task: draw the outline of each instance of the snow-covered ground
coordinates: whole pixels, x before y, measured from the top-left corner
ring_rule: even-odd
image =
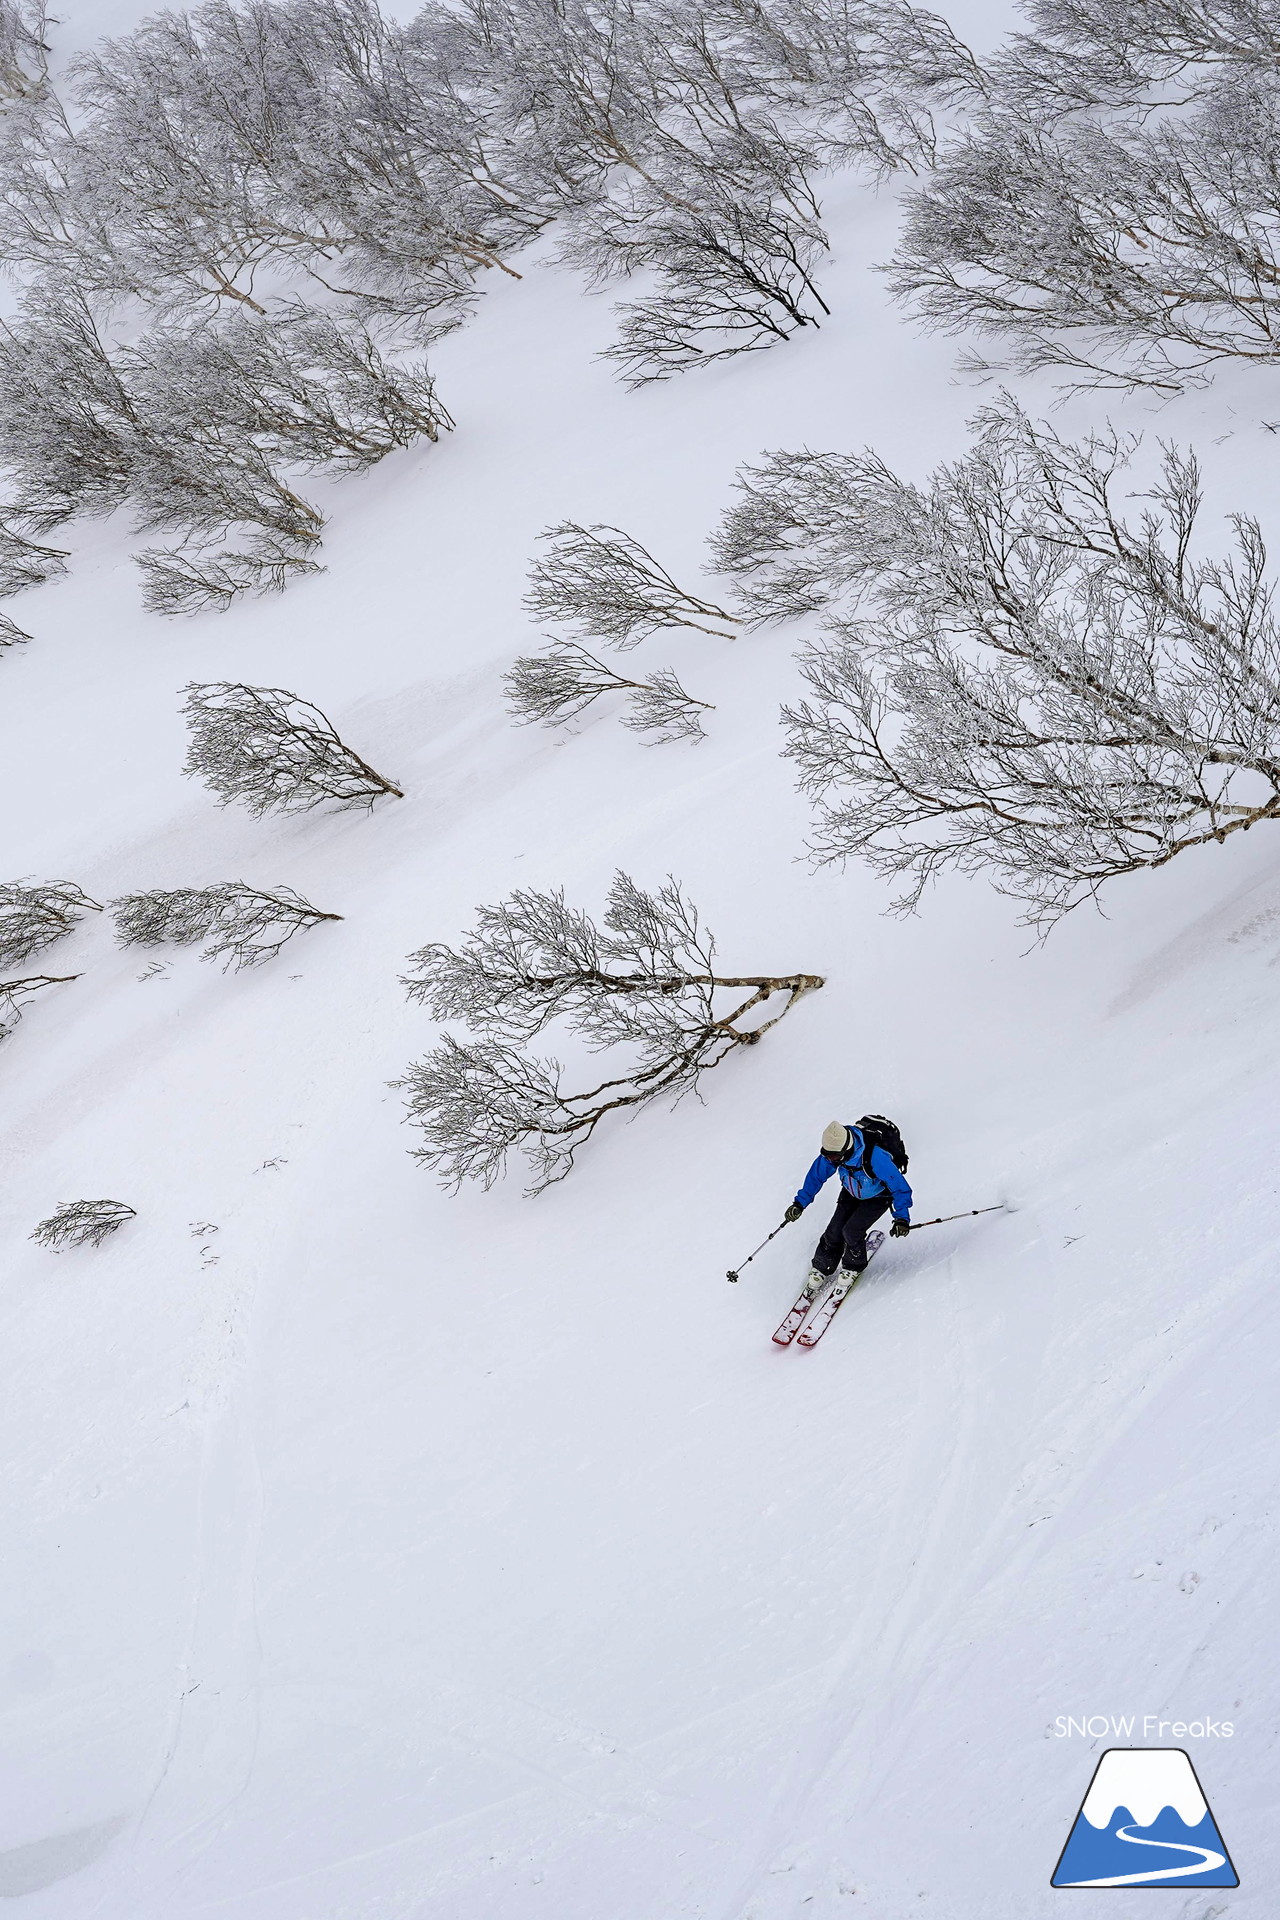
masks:
[[[694,633],[649,640],[640,656],[716,704],[705,745],[646,748],[602,710],[570,736],[508,724],[499,676],[531,637],[518,605],[536,533],[561,517],[624,525],[691,584],[736,466],[768,447],[874,447],[913,476],[960,450],[981,394],[889,305],[872,265],[891,251],[894,209],[846,179],[830,185],[832,325],[775,351],[627,396],[593,356],[610,338],[609,304],[534,261],[433,357],[458,432],[327,490],[326,573],[273,600],[175,626],[144,615],[122,527],[80,528],[73,575],[12,605],[35,644],[0,664],[2,876],[72,877],[99,899],[136,887],[284,881],[344,920],[299,938],[260,972],[226,976],[175,949],[155,976],[95,918],[49,957],[84,978],[35,1004],[3,1050],[4,1604],[0,1889],[29,1920],[858,1920],[1034,1920],[1057,1909],[1048,1881],[1100,1749],[1114,1740],[1056,1736],[1057,1715],[1231,1721],[1234,1735],[1147,1740],[1187,1746],[1243,1881],[1238,1893],[1167,1894],[1178,1920],[1274,1913],[1275,1654],[1276,1092],[1280,1018],[1280,836],[1250,835],[1123,884],[1031,951],[1013,907],[979,881],[945,883],[904,923],[866,871],[811,873],[776,712],[796,687],[794,629],[724,643]],[[828,985],[682,1107],[601,1130],[567,1183],[528,1201],[519,1181],[450,1199],[412,1162],[394,1078],[434,1037],[397,982],[406,955],[517,885],[557,886],[595,911],[616,866],[649,885],[674,871],[700,906],[732,971],[813,969]],[[830,1117],[889,1111],[908,1136],[920,1218],[1008,1198],[1017,1209],[891,1242],[817,1352],[778,1351],[768,1337],[808,1264],[814,1213],[727,1286],[723,1276],[781,1216]],[[182,778],[181,687],[215,677],[288,686],[408,791],[366,815],[254,821]],[[1238,372],[1156,414],[1112,400],[1113,418],[1198,445],[1215,514],[1245,506],[1279,527],[1274,376]],[[105,1248],[51,1255],[26,1237],[58,1200],[103,1193],[139,1213]],[[141,8],[67,7],[71,33],[125,27]],[[1136,1910],[1142,1895],[1075,1894],[1085,1913]],[[1105,414],[1097,397],[1055,416],[1072,429]]]

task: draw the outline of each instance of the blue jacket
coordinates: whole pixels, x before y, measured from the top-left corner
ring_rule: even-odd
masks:
[[[912,1191],[903,1174],[883,1147],[875,1146],[871,1150],[869,1171],[862,1164],[864,1148],[863,1137],[857,1128],[848,1123],[853,1137],[851,1149],[852,1160],[838,1168],[841,1185],[856,1198],[872,1198],[887,1191],[891,1197],[893,1218],[908,1219],[912,1203]],[[803,1208],[807,1207],[837,1168],[825,1154],[820,1154],[810,1168],[803,1184],[795,1196],[795,1201]]]

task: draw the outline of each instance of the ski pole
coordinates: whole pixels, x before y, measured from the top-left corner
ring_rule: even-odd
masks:
[[[999,1203],[995,1206],[982,1209],[969,1210],[949,1216],[942,1216],[926,1222],[911,1223],[910,1231],[914,1231],[937,1224],[941,1224],[961,1218],[969,1217],[993,1211],[1006,1210],[1006,1203]]]
[[[736,1283],[739,1279],[741,1270],[754,1259],[789,1222],[784,1219],[748,1257],[741,1264],[740,1269],[736,1270],[731,1269],[726,1271],[726,1277],[728,1281]]]

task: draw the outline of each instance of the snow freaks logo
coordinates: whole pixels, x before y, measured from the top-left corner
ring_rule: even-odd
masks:
[[[1102,1754],[1051,1881],[1053,1888],[1236,1887],[1239,1881],[1187,1753],[1181,1749],[1109,1749]]]

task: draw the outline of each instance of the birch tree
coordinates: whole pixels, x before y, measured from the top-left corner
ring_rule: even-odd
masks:
[[[847,466],[851,562],[860,586],[804,658],[808,697],[787,712],[789,752],[817,809],[813,851],[821,863],[859,857],[906,888],[897,904],[910,909],[940,871],[983,872],[1025,905],[1027,921],[1043,930],[1118,875],[1162,866],[1182,853],[1280,816],[1280,638],[1262,533],[1249,515],[1231,516],[1232,539],[1222,556],[1201,551],[1201,484],[1194,456],[1167,447],[1142,512],[1128,518],[1121,505],[1137,442],[1108,429],[1075,444],[1030,421],[1008,398],[979,416],[973,450],[919,487],[902,480],[871,453]]]
[[[35,882],[15,881],[0,884],[0,969],[18,965],[67,937],[88,913],[102,911],[102,907],[72,881]]]
[[[122,946],[191,945],[206,941],[201,960],[222,960],[224,971],[256,966],[276,956],[290,938],[323,922],[339,921],[342,916],[316,909],[291,887],[256,888],[240,880],[197,889],[153,890],[122,896],[111,903],[118,945]]]
[[[287,690],[224,682],[188,684],[184,709],[190,733],[185,773],[209,786],[223,806],[239,801],[257,818],[269,811],[297,812],[324,806],[340,810],[360,806],[371,808],[380,796],[403,797],[403,791],[345,744],[320,709]]]
[[[892,285],[933,328],[984,336],[982,364],[1065,368],[1076,384],[1178,390],[1226,359],[1272,367],[1280,356],[1280,206],[1274,160],[1280,117],[1280,41],[1268,13],[1249,4],[1197,8],[1175,0],[1048,0],[1032,9],[1037,32],[1016,37],[990,73],[987,96],[965,131],[943,147],[936,171],[912,194]]]
[[[735,618],[724,609],[683,589],[639,542],[618,528],[599,524],[589,527],[568,521],[547,529],[540,537],[549,550],[532,564],[524,606],[538,624],[564,626],[584,639],[596,639],[619,650],[630,650],[651,634],[667,628],[693,628],[719,638],[734,638]]]
[[[48,22],[44,0],[0,0],[0,100],[24,100],[39,97],[47,83],[48,46],[47,42]]]
[[[722,974],[715,965],[715,942],[673,878],[650,894],[621,871],[614,876],[602,925],[567,905],[563,893],[523,890],[477,912],[476,925],[458,950],[436,942],[410,956],[409,995],[440,1021],[462,1023],[470,1032],[466,1041],[448,1035],[396,1085],[407,1089],[409,1117],[424,1139],[414,1155],[455,1191],[465,1179],[492,1186],[516,1147],[532,1166],[534,1193],[563,1178],[606,1115],[697,1092],[704,1075],[744,1047],[752,1047],[823,979],[812,974]],[[604,1077],[580,1069],[585,1086],[575,1092],[560,1061],[528,1053],[528,1044],[552,1025],[577,1038],[586,1055],[617,1050],[616,1071]]]
[[[564,640],[554,642],[540,655],[520,656],[504,678],[509,709],[518,722],[563,726],[579,716],[600,697],[613,691],[625,694],[629,710],[622,716],[622,724],[637,733],[653,735],[655,743],[705,737],[699,712],[711,710],[709,703],[692,698],[669,669],[657,669],[648,680],[636,681],[620,675],[575,642]]]

